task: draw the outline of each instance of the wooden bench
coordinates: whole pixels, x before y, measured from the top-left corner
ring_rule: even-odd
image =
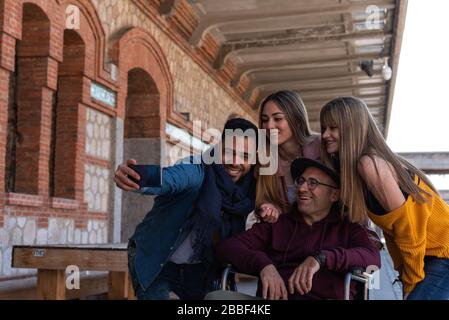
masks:
[[[12,261],[12,267],[19,268],[37,269],[36,299],[64,300],[71,297],[73,290],[66,290],[66,271],[67,267],[73,265],[79,268],[80,271],[108,271],[107,294],[108,299],[134,299],[134,294],[130,278],[128,273],[126,244],[106,244],[104,245],[56,245],[34,246],[13,246]],[[84,283],[81,283],[79,290],[88,290],[81,287]]]
[[[71,300],[76,299],[83,299],[100,298],[106,296],[108,291],[108,272],[81,272],[80,279],[80,290],[66,290],[65,294],[67,299]],[[37,275],[30,275],[26,277],[14,278],[4,280],[0,280],[0,300],[37,300]]]

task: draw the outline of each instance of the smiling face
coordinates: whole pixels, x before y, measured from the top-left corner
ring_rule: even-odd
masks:
[[[339,190],[331,187],[319,184],[312,190],[311,189],[306,182],[297,187],[297,208],[303,215],[306,221],[318,221],[327,216],[334,202],[338,201],[339,197]],[[305,170],[301,176],[304,180],[313,179],[321,183],[337,187],[334,181],[326,173],[319,169],[314,167],[310,167]]]
[[[254,162],[256,149],[256,142],[255,138],[250,137],[236,136],[233,140],[232,146],[225,145],[223,142],[222,147],[223,166],[226,172],[231,178],[235,183],[244,176],[251,170],[251,166]]]
[[[264,106],[261,115],[261,129],[266,129],[270,136],[277,136],[278,140],[278,145],[281,145],[287,141],[293,138],[293,134],[291,129],[288,123],[285,113],[272,101],[268,101]]]
[[[337,154],[339,150],[340,136],[340,131],[338,127],[323,127],[322,130],[322,140],[325,146],[327,153],[332,154]]]

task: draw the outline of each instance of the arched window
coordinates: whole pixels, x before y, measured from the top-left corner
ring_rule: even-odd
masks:
[[[160,137],[159,99],[160,99],[159,93],[155,83],[151,76],[143,70],[139,68],[135,68],[128,72],[128,92],[126,100],[125,134],[125,138],[145,138]]]
[[[52,136],[52,146],[51,169],[50,179],[52,188],[50,192],[51,196],[62,198],[76,199],[76,163],[78,140],[78,119],[79,113],[78,109],[82,100],[83,90],[83,81],[85,58],[86,53],[85,44],[79,34],[73,30],[64,30],[63,60],[58,69],[58,87],[53,110],[53,117],[55,125]]]
[[[45,130],[49,130],[51,125],[48,121],[45,103],[51,103],[51,93],[45,89],[46,82],[50,41],[50,21],[43,11],[34,4],[26,3],[23,8],[22,39],[17,45],[15,81],[11,81],[15,87],[10,90],[12,99],[9,110],[8,151],[6,157],[6,181],[7,191],[20,193],[37,194],[44,184],[49,182],[39,180],[40,173],[48,169],[48,165],[45,161],[45,151],[42,144],[49,141],[41,141],[45,134]]]

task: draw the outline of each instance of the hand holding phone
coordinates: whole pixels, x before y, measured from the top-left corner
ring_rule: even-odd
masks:
[[[158,165],[146,165],[128,164],[129,167],[136,172],[137,172],[140,177],[140,180],[137,180],[131,176],[128,177],[140,186],[140,188],[147,187],[161,187],[162,183],[162,172],[161,174],[162,168]]]

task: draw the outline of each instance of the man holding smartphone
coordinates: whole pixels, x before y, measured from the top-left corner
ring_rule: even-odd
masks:
[[[256,180],[254,176],[254,163],[257,147],[257,127],[246,119],[234,118],[226,122],[220,143],[214,147],[212,152],[219,152],[219,163],[206,164],[204,160],[194,162],[194,157],[189,157],[189,164],[185,161],[170,167],[163,168],[160,175],[160,166],[148,166],[147,170],[134,168],[141,172],[142,177],[129,167],[138,164],[132,158],[117,168],[114,179],[118,187],[126,191],[134,191],[149,195],[156,195],[154,206],[137,227],[134,234],[130,239],[128,249],[128,262],[133,285],[138,299],[169,299],[169,294],[172,290],[180,299],[203,299],[208,292],[215,289],[212,284],[216,274],[214,254],[215,244],[219,241],[244,231],[247,216],[254,210]],[[232,136],[232,146],[225,143],[225,129],[236,131]],[[254,134],[250,135],[243,134],[248,130],[254,130]]]

